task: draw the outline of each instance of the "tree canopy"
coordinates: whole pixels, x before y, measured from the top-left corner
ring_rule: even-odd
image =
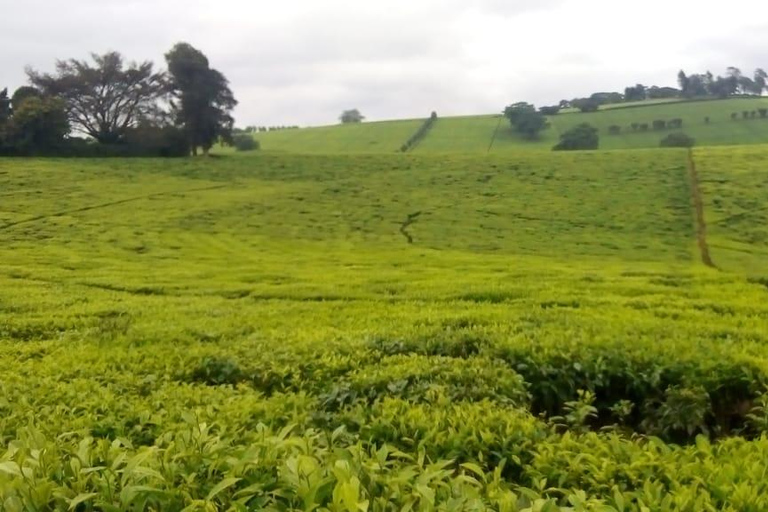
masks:
[[[358,109],[352,109],[350,110],[345,110],[340,116],[340,120],[342,124],[351,124],[364,122],[365,118]]]
[[[57,62],[55,74],[41,73],[31,69],[27,71],[30,82],[45,96],[60,98],[64,102],[69,120],[73,130],[87,135],[102,143],[117,143],[122,141],[129,129],[136,126],[143,119],[157,114],[158,102],[168,89],[164,73],[155,73],[151,62],[125,64],[119,52],[109,52],[102,55],[92,54],[93,64],[83,60],[71,59]]]
[[[172,103],[172,113],[177,125],[183,128],[193,153],[197,155],[197,148],[202,148],[205,155],[218,139],[231,141],[234,122],[231,112],[237,104],[227,80],[222,73],[210,67],[208,59],[201,51],[186,43],[178,43],[165,56],[170,77],[170,90],[174,99]]]
[[[545,115],[537,111],[534,105],[523,102],[518,102],[505,108],[504,113],[514,130],[521,134],[525,138],[531,140],[538,138],[540,132],[547,127],[547,121]]]
[[[599,145],[599,141],[598,130],[592,126],[586,123],[582,123],[560,135],[560,142],[552,149],[556,151],[565,150],[591,150],[598,149]]]

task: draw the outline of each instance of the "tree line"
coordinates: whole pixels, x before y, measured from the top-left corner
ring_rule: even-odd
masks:
[[[8,155],[121,156],[183,156],[201,151],[206,155],[217,141],[231,142],[234,122],[231,112],[237,104],[226,77],[211,66],[206,56],[188,43],[177,43],[165,56],[167,71],[156,71],[153,62],[127,63],[119,52],[91,55],[91,61],[74,59],[57,61],[54,72],[44,73],[30,68],[26,70],[29,84],[21,87],[10,96],[7,89],[0,91],[0,154]]]
[[[760,68],[756,69],[751,77],[735,67],[729,67],[724,76],[715,76],[709,71],[702,74],[687,74],[682,69],[677,76],[677,87],[646,86],[642,84],[626,87],[623,92],[597,92],[587,97],[568,100],[562,100],[556,105],[546,106],[539,109],[544,115],[556,115],[563,109],[574,108],[584,112],[593,112],[598,110],[601,105],[607,105],[658,99],[697,99],[718,98],[723,99],[736,96],[759,96],[768,90],[768,73]]]

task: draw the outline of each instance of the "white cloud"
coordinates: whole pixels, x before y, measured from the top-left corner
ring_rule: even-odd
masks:
[[[24,65],[50,70],[56,58],[84,57],[91,51],[120,50],[128,59],[152,59],[162,66],[162,56],[176,41],[185,40],[205,51],[212,63],[229,77],[240,103],[236,115],[240,124],[318,124],[334,122],[341,109],[358,107],[371,119],[424,116],[433,109],[444,115],[495,112],[511,101],[525,100],[540,104],[602,90],[618,90],[633,83],[674,84],[677,69],[722,71],[731,64],[750,72],[755,67],[768,67],[762,47],[766,27],[756,15],[767,11],[762,1],[742,0],[737,10],[693,0],[646,0],[638,4],[601,0],[389,0],[385,2],[286,0],[279,2],[258,0],[77,0],[64,4],[56,0],[29,0],[4,6],[0,20],[0,41],[4,55],[0,84],[13,88],[24,83]]]

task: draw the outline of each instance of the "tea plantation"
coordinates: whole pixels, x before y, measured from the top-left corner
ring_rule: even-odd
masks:
[[[305,511],[762,511],[768,509],[768,278],[763,165],[768,146],[682,150],[633,150],[560,154],[536,151],[486,155],[429,155],[427,144],[437,136],[441,121],[414,153],[383,155],[297,155],[270,153],[177,160],[0,160],[0,509],[7,511],[240,510]],[[704,265],[696,233],[703,233],[716,268]],[[706,226],[701,226],[694,206],[699,192]],[[692,182],[690,160],[697,167],[699,183]]]

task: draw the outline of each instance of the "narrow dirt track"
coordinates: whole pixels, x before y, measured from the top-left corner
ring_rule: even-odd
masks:
[[[707,266],[711,268],[717,268],[711,257],[707,240],[707,229],[704,212],[703,196],[701,192],[699,176],[696,167],[692,149],[689,149],[687,157],[688,163],[688,168],[692,199],[695,211],[696,229],[697,242],[701,257],[702,262]]]

